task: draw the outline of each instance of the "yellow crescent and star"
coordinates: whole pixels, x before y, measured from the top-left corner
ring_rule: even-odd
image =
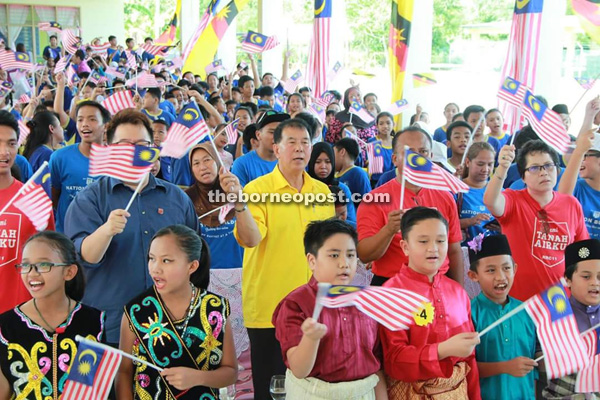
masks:
[[[338,295],[350,293],[360,291],[361,289],[360,287],[354,286],[345,286],[341,285],[343,286],[334,286],[329,289],[328,293],[331,295]]]
[[[327,0],[322,0],[321,5],[319,7],[315,7],[315,16],[317,16],[321,14],[325,8]]]
[[[539,112],[541,110],[541,106],[539,101],[532,95],[534,94],[530,94],[527,100],[527,101],[529,105],[535,112]]]
[[[423,166],[427,164],[427,160],[423,157],[418,154],[414,153],[412,153],[408,155],[407,161],[410,166],[416,168]],[[416,162],[415,160],[416,157]]]
[[[90,372],[93,366],[97,363],[97,358],[98,360],[97,354],[93,351],[89,349],[87,349],[82,352],[81,353],[77,358],[80,363],[78,367],[78,371],[77,372],[82,375],[88,375]],[[82,358],[87,355],[91,356],[93,360],[91,363],[87,361],[81,361]]]
[[[507,77],[505,81],[504,87],[508,88],[509,89],[513,90],[517,88],[517,84],[511,79]]]
[[[143,161],[150,163],[154,162],[158,159],[160,154],[160,150],[156,148],[149,148],[142,150],[139,155],[139,158]]]
[[[44,174],[41,180],[42,183],[46,183],[46,180],[47,182],[49,178],[50,180],[51,174],[49,172]]]
[[[559,286],[554,286],[547,291],[547,297],[549,302],[559,314],[563,314],[567,309],[567,298],[565,293],[563,289]]]
[[[258,44],[262,43],[263,41],[262,37],[258,34],[256,33],[252,33],[249,38],[250,42]]]
[[[531,1],[529,0],[517,0],[516,3],[518,9],[522,9],[527,6],[527,4]]]
[[[190,108],[184,113],[183,118],[186,121],[191,121],[195,120],[199,118],[199,111],[193,108]]]

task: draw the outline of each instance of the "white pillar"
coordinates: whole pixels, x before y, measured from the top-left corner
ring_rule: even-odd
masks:
[[[261,54],[262,60],[259,64],[259,72],[260,76],[266,72],[272,72],[277,79],[281,76],[283,55],[286,50],[286,45],[289,34],[294,34],[287,29],[291,24],[291,20],[284,17],[283,10],[283,0],[258,0],[258,28],[259,32],[267,36],[276,35],[281,44],[277,47]],[[295,71],[290,71],[291,75]]]
[[[182,0],[180,20],[181,26],[181,38],[182,42],[181,47],[183,49],[192,35],[198,24],[200,20],[200,5],[198,0]]]

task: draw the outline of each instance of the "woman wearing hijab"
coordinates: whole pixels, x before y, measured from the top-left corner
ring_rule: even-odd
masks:
[[[362,104],[361,95],[360,90],[356,87],[351,87],[345,91],[343,99],[344,110],[341,111],[336,114],[330,125],[325,139],[330,143],[334,144],[343,137],[343,126],[348,123],[351,123],[357,130],[357,134],[359,138],[366,142],[377,135],[377,128],[374,122],[366,123],[360,119],[361,118],[349,112],[351,105],[354,100]]]
[[[356,210],[352,201],[351,200],[351,193],[347,185],[339,181],[334,177],[335,173],[335,158],[333,149],[330,144],[323,142],[319,142],[314,145],[312,151],[308,166],[308,172],[311,177],[320,181],[330,186],[335,185],[339,187],[344,192],[347,203],[347,222],[356,227]]]
[[[241,288],[243,250],[238,244],[233,233],[236,217],[235,210],[226,208],[228,203],[220,200],[218,194],[227,194],[220,185],[219,176],[220,165],[218,156],[209,141],[192,147],[189,153],[190,166],[195,182],[185,191],[193,203],[197,214],[200,218],[200,235],[208,244],[211,254],[211,269],[209,290],[229,299],[231,310],[231,318],[237,357],[250,346],[248,336],[243,323]],[[233,174],[231,179],[237,179]]]

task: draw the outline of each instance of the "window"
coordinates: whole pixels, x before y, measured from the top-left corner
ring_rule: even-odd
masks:
[[[40,32],[37,26],[41,22],[55,21],[62,25],[63,29],[68,28],[76,30],[80,27],[80,9],[77,7],[64,7],[28,5],[4,4],[0,3],[0,36],[5,42],[10,47],[14,50],[17,43],[23,43],[26,51],[40,61],[42,61],[41,55],[43,50],[49,43],[49,36],[53,34],[42,30]]]

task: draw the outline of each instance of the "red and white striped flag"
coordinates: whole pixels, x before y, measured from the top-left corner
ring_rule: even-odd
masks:
[[[106,74],[114,76],[116,78],[120,79],[124,79],[125,77],[126,69],[123,67],[119,67],[115,68],[115,67],[108,66],[106,70]]]
[[[64,29],[61,33],[61,39],[64,48],[66,52],[70,54],[74,54],[80,48],[81,44],[81,40],[69,29]]]
[[[140,49],[154,56],[158,56],[163,57],[165,56],[166,52],[165,50],[169,50],[167,49],[169,48],[163,45],[162,46],[143,43],[145,44],[140,45]]]
[[[55,74],[62,73],[60,72],[64,71],[68,64],[71,56],[66,56],[61,57],[57,63],[55,64],[54,71]]]
[[[229,213],[236,206],[232,203],[227,203],[227,204],[221,207],[219,211],[218,219],[221,224],[223,224],[226,220],[226,218]]]
[[[591,362],[585,367],[581,369],[577,375],[575,388],[575,392],[580,393],[591,393],[600,392],[600,348],[599,344],[600,326],[581,335],[583,341],[587,350],[587,355]]]
[[[574,78],[577,82],[582,88],[587,90],[591,89],[594,85],[597,79],[585,78],[576,77]]]
[[[127,62],[126,61],[126,66],[131,69],[136,69],[137,67],[137,61],[135,53],[125,51],[126,58]]]
[[[102,54],[103,53],[107,53],[107,51],[111,46],[112,45],[108,42],[107,42],[103,44],[97,45],[90,44],[90,48],[91,47],[93,53],[98,53]]]
[[[285,92],[291,93],[295,92],[297,87],[303,83],[304,79],[300,70],[298,70],[285,82],[284,82],[282,86]]]
[[[38,23],[38,29],[42,31],[52,32],[56,33],[60,33],[62,30],[62,26],[58,23],[54,21],[51,21],[47,22],[42,22]]]
[[[27,216],[37,230],[42,231],[46,229],[49,220],[52,214],[52,202],[46,193],[42,185],[50,178],[50,173],[47,162],[44,162],[29,181],[27,181],[19,196],[14,200],[13,205],[20,210],[23,214]]]
[[[23,119],[19,119],[18,122],[19,129],[18,146],[19,147],[24,144],[30,132],[30,130],[26,123]]]
[[[199,142],[210,133],[210,131],[198,107],[195,102],[190,102],[180,113],[178,117],[173,123],[168,131],[166,140],[162,144],[161,155],[179,158],[185,156],[189,149]]]
[[[161,86],[156,79],[154,75],[147,72],[142,73],[138,74],[137,78],[132,78],[127,81],[126,84],[127,87],[132,87],[136,86],[138,88],[153,88]]]
[[[522,107],[525,98],[526,92],[530,89],[522,83],[510,77],[506,77],[502,85],[499,90],[497,97],[502,100],[515,107],[520,108]]]
[[[307,66],[307,85],[312,88],[314,93],[320,94],[327,90],[327,82],[329,70],[329,50],[331,38],[330,35],[330,25],[332,14],[332,1],[322,0],[314,0],[314,15],[313,34],[309,50],[309,56]]]
[[[351,105],[349,112],[357,116],[364,122],[368,124],[372,123],[375,119],[362,105],[355,100],[354,100]]]
[[[160,152],[158,148],[149,147],[125,144],[119,144],[104,146],[92,144],[89,161],[89,176],[109,176],[121,180],[131,182],[139,182],[152,168],[155,161],[159,158]]]
[[[515,5],[507,55],[504,64],[501,77],[512,77],[533,90],[535,89],[535,76],[537,68],[538,50],[540,39],[540,30],[544,0],[531,0],[529,1],[517,1]],[[520,129],[523,121],[517,121],[518,109],[510,107],[505,103],[500,102],[500,109],[504,118],[504,130],[512,134]]]
[[[34,69],[34,65],[31,61],[29,56],[27,53],[19,52],[7,51],[3,49],[0,49],[0,67],[7,71],[11,71],[16,69],[20,69],[30,71]]]
[[[317,98],[313,99],[313,104],[316,104],[324,108],[328,108],[327,107],[332,101],[334,99],[334,95],[330,93],[326,92],[319,98]]]
[[[545,366],[548,379],[552,379],[562,377],[578,371],[588,364],[588,358],[584,343],[579,334],[575,317],[565,290],[562,284],[558,282],[546,290],[527,300],[525,308],[535,324],[538,338],[545,356]]]
[[[537,99],[535,97],[532,92],[527,91],[525,97],[523,109],[523,113],[527,118],[536,134],[545,142],[556,150],[560,154],[566,152],[570,144],[570,138],[560,116]]]
[[[414,323],[414,314],[423,309],[425,304],[429,302],[427,298],[421,295],[411,291],[398,288],[378,287],[341,286],[331,286],[325,296],[318,297],[317,301],[324,307],[334,308],[354,306],[359,310],[387,328],[394,331],[401,330],[408,330]]]
[[[268,36],[249,30],[246,36],[242,42],[242,50],[249,53],[260,53],[274,48],[280,44],[276,37],[276,36]]]
[[[108,397],[122,357],[120,354],[115,351],[102,350],[83,342],[79,342],[76,355],[73,359],[64,388],[61,400],[79,400],[83,399],[98,400],[104,400]]]
[[[401,113],[408,109],[409,105],[408,101],[404,99],[402,100],[397,101],[390,105],[386,111],[392,114],[392,115],[396,115]]]
[[[376,141],[367,143],[366,150],[368,161],[368,168],[369,174],[376,174],[383,173],[384,162],[381,148],[381,141]]]
[[[31,100],[31,99],[28,94],[25,93],[21,95],[18,100],[18,103],[25,104],[29,103]]]
[[[113,115],[124,109],[131,108],[137,108],[133,100],[133,97],[129,90],[122,90],[124,91],[119,91],[110,96],[103,101],[102,105]]]
[[[467,193],[469,190],[469,186],[451,174],[428,159],[417,153],[410,150],[406,149],[403,170],[403,178],[414,185],[435,190],[447,190],[454,193],[463,192]]]
[[[239,121],[239,117],[238,119],[236,119],[230,123],[225,127],[225,132],[227,136],[228,140],[228,144],[236,144],[239,136],[238,133],[237,129]]]

